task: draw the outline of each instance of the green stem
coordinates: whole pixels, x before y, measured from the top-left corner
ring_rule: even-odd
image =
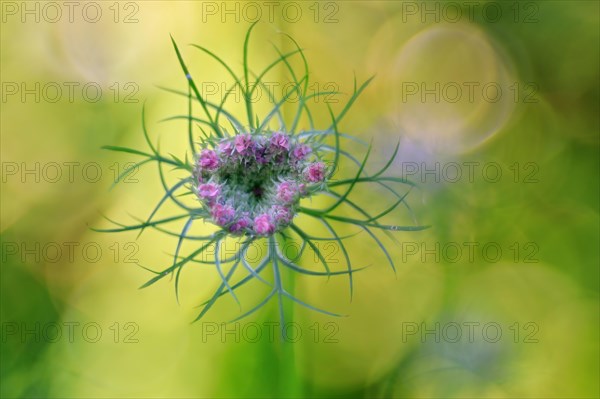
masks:
[[[294,335],[297,331],[292,327],[286,329],[285,327],[294,321],[294,309],[293,302],[283,295],[283,289],[291,295],[295,295],[295,281],[292,274],[285,270],[283,274],[277,258],[276,242],[276,238],[270,237],[269,244],[271,245],[272,261],[274,276],[274,283],[279,291],[277,297],[281,331],[279,343],[280,348],[277,352],[278,360],[278,372],[279,376],[277,389],[278,397],[283,398],[294,398],[303,397],[302,385],[296,369],[295,352],[295,346],[299,344],[298,342],[293,342],[289,339],[295,339]]]

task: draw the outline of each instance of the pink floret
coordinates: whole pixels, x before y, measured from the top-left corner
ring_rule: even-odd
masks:
[[[289,224],[293,217],[293,213],[291,209],[287,207],[279,205],[273,205],[270,210],[276,223],[281,224]]]
[[[206,183],[204,184],[200,184],[198,187],[198,194],[200,197],[210,201],[212,201],[216,199],[220,192],[220,186],[214,183]]]
[[[277,190],[277,195],[278,199],[286,203],[290,203],[294,201],[298,193],[298,188],[296,184],[292,182],[284,181],[278,185]]]
[[[235,210],[229,205],[216,204],[212,207],[211,214],[213,219],[217,224],[222,226],[226,225],[231,222],[232,222],[235,216]]]
[[[326,169],[325,165],[321,162],[317,162],[310,164],[306,171],[305,175],[307,180],[312,183],[322,182],[325,178],[325,173]]]
[[[201,153],[198,162],[199,166],[203,169],[212,170],[216,169],[219,165],[219,160],[218,156],[215,151],[208,149],[204,149]]]
[[[284,134],[280,133],[274,133],[271,137],[270,142],[271,146],[275,148],[276,149],[280,149],[289,150],[290,145],[289,141],[289,137]]]
[[[254,229],[257,234],[261,235],[265,235],[272,234],[275,230],[275,226],[272,222],[270,217],[266,214],[261,214],[255,218],[254,223]]]
[[[312,150],[309,146],[304,144],[300,144],[292,150],[292,157],[296,160],[300,161],[306,158],[306,156],[312,152]]]
[[[239,135],[235,137],[234,143],[235,149],[239,154],[246,155],[252,148],[252,139],[250,135],[248,134],[242,134],[244,135]]]
[[[230,226],[229,231],[233,233],[240,233],[244,231],[251,223],[251,221],[248,217],[244,216],[237,220]]]
[[[234,146],[233,145],[231,142],[232,141],[223,141],[225,142],[221,142],[218,147],[218,151],[222,154],[224,154],[228,156],[232,154]]]

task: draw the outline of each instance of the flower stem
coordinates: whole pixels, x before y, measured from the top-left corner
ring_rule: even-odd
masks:
[[[278,295],[278,306],[280,329],[280,349],[278,352],[278,368],[279,374],[277,391],[280,398],[296,398],[303,397],[302,383],[299,379],[296,367],[295,350],[296,341],[295,330],[288,327],[294,321],[294,315],[293,302],[285,298],[284,291],[290,295],[294,295],[295,287],[295,281],[290,273],[281,273],[277,256],[277,244],[276,240],[273,236],[269,239],[269,243],[272,247],[272,261],[274,280]],[[289,317],[286,322],[285,316]]]

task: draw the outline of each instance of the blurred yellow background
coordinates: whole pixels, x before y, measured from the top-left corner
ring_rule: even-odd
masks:
[[[514,2],[298,1],[294,2],[182,1],[2,2],[1,50],[1,222],[2,397],[177,397],[487,397],[492,398],[599,397],[599,229],[599,4],[591,1]],[[152,231],[100,235],[89,228],[107,225],[101,215],[123,222],[146,217],[163,194],[155,165],[142,169],[110,190],[116,175],[137,157],[100,150],[102,145],[122,145],[146,150],[141,128],[142,104],[146,105],[147,125],[153,140],[160,138],[162,152],[184,157],[187,148],[186,121],[160,122],[164,118],[187,113],[187,99],[162,91],[158,86],[188,90],[168,35],[174,36],[202,92],[218,103],[231,81],[221,66],[187,44],[199,44],[213,51],[241,73],[243,39],[251,23],[260,20],[251,39],[249,61],[256,72],[278,57],[271,43],[290,52],[294,47],[279,31],[290,34],[304,50],[309,65],[311,89],[352,92],[354,75],[359,83],[376,75],[343,122],[340,130],[374,142],[371,173],[383,165],[400,139],[401,155],[388,173],[407,176],[421,187],[409,195],[417,222],[433,226],[424,232],[393,232],[398,242],[383,238],[399,269],[396,276],[373,244],[354,238],[350,254],[355,265],[372,265],[355,276],[354,299],[349,301],[347,278],[297,277],[296,293],[306,301],[349,316],[337,319],[296,307],[293,319],[301,333],[290,354],[266,334],[275,313],[274,305],[230,327],[221,325],[241,311],[230,297],[224,297],[200,323],[190,323],[221,280],[215,270],[197,264],[182,274],[180,306],[176,302],[172,282],[165,281],[143,290],[136,289],[153,276],[135,263],[156,269],[169,266],[177,239]],[[283,66],[268,77],[280,97],[289,79]],[[266,292],[258,284],[240,294],[246,310]],[[325,99],[315,103],[316,121],[328,123]],[[242,101],[232,101],[228,112],[244,117]],[[257,110],[264,115],[270,109],[264,92]],[[368,203],[378,194],[364,189],[358,196]],[[251,328],[258,328],[263,338],[252,343]],[[331,106],[338,110],[349,95],[341,95]],[[360,158],[364,147],[347,148]]]

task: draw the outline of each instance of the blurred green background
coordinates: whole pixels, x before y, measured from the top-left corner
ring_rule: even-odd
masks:
[[[2,2],[1,40],[1,234],[1,397],[138,397],[211,398],[222,397],[364,397],[593,398],[599,396],[599,183],[599,3],[594,1],[410,2],[394,1],[252,2],[152,1],[124,2]],[[88,227],[107,226],[101,215],[131,223],[131,215],[144,218],[163,194],[155,167],[140,170],[110,191],[114,176],[136,157],[102,151],[101,145],[127,145],[142,149],[141,110],[145,102],[149,131],[167,153],[186,154],[185,121],[160,123],[161,119],[186,112],[186,99],[161,91],[157,85],[187,90],[168,35],[178,40],[193,75],[213,101],[219,100],[228,77],[222,68],[186,43],[207,46],[240,72],[244,33],[261,16],[250,46],[250,64],[258,70],[276,57],[271,42],[290,52],[293,48],[277,30],[290,34],[306,52],[314,88],[351,93],[354,75],[361,81],[376,76],[342,124],[341,130],[375,142],[370,172],[383,164],[400,138],[402,154],[389,173],[406,175],[422,187],[409,195],[416,219],[433,227],[420,233],[394,233],[399,242],[385,241],[399,268],[396,277],[382,254],[360,239],[352,247],[352,259],[373,266],[355,275],[355,297],[350,302],[346,279],[297,278],[296,293],[305,300],[349,317],[330,318],[297,307],[293,319],[302,336],[285,351],[277,340],[269,340],[265,323],[274,320],[274,306],[226,330],[220,323],[238,315],[236,302],[226,297],[202,322],[191,324],[199,302],[207,299],[218,283],[216,271],[200,266],[183,274],[181,306],[176,303],[172,285],[167,281],[144,290],[136,289],[152,276],[134,262],[158,269],[168,265],[177,239],[153,232],[112,235],[95,233]],[[290,79],[282,67],[269,76],[276,92]],[[259,299],[256,288],[243,291],[245,307]],[[325,100],[314,105],[327,122]],[[379,193],[365,190],[359,195],[369,202]],[[229,111],[244,115],[240,100]],[[258,328],[263,335],[256,343],[251,328]],[[348,147],[359,156],[364,149]]]

